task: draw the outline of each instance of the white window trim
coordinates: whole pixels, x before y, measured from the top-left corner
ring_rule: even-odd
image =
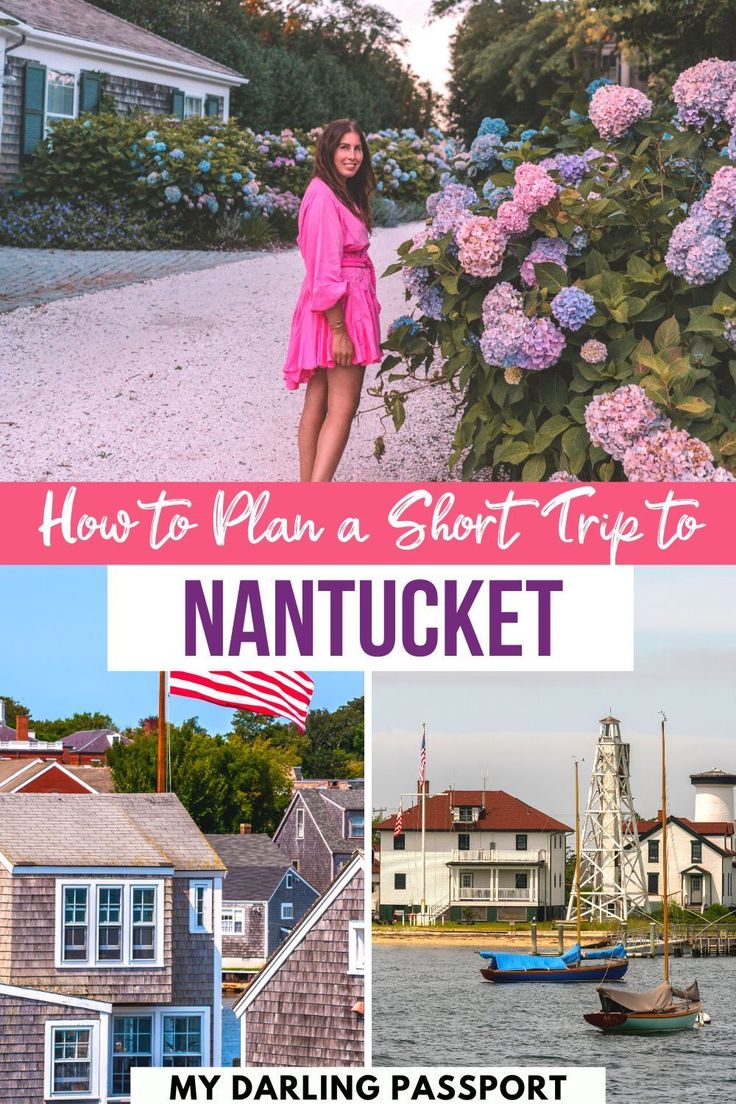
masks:
[[[293,871],[287,871],[285,878],[285,889],[293,889]]]
[[[298,808],[296,811],[296,839],[304,839],[305,812],[303,808]]]
[[[64,70],[56,69],[52,66],[46,66],[47,74],[45,84],[43,120],[44,130],[44,137],[48,137],[54,124],[59,121],[77,119],[79,112],[79,94],[80,72],[73,70]],[[73,78],[72,88],[73,92],[73,106],[71,115],[60,115],[56,113],[48,113],[49,82],[48,77],[49,72],[56,72],[63,76],[68,76]]]
[[[202,1024],[201,1042],[202,1046],[202,1067],[210,1066],[211,1042],[211,1009],[207,1006],[180,1007],[176,1006],[139,1006],[115,1006],[114,1011],[110,1018],[109,1043],[110,1048],[108,1078],[108,1101],[129,1101],[130,1095],[113,1095],[111,1091],[112,1079],[112,1050],[114,1035],[114,1018],[128,1016],[142,1017],[152,1016],[152,1068],[163,1068],[163,1021],[165,1016],[199,1016]]]
[[[205,106],[206,96],[202,93],[191,93],[184,92],[184,118],[202,118],[205,114]],[[200,108],[198,112],[191,112],[187,113],[187,100],[191,101],[195,100],[199,102]]]
[[[73,1100],[100,1099],[99,1073],[100,1069],[100,1021],[87,1019],[54,1019],[45,1021],[44,1072],[44,1090],[46,1099],[57,1100]],[[53,1091],[53,1032],[58,1029],[81,1029],[90,1029],[90,1090],[86,1092],[76,1091],[72,1093]]]
[[[348,970],[348,974],[352,975],[363,976],[365,973],[365,924],[364,920],[350,920],[348,927],[349,953]],[[362,935],[363,942],[362,963],[359,958],[358,951],[359,935]]]
[[[245,908],[238,906],[234,906],[223,904],[222,909],[222,934],[227,937],[234,936],[245,936],[246,932],[245,917]],[[225,928],[225,913],[231,913],[233,917],[232,923],[235,924],[239,918],[242,925],[242,931],[227,931]]]
[[[114,879],[82,879],[61,877],[56,880],[55,954],[55,967],[63,970],[86,969],[149,969],[164,966],[164,908],[165,886],[163,879],[132,880]],[[122,911],[123,929],[123,957],[117,961],[98,958],[98,887],[112,888],[120,886],[123,890],[123,907]],[[88,888],[88,925],[87,958],[67,962],[63,960],[64,938],[64,889],[68,888]],[[134,888],[155,889],[155,953],[153,959],[134,959],[132,955],[132,893]]]
[[[212,920],[213,914],[213,886],[211,880],[191,880],[189,884],[189,933],[210,933],[214,930]],[[203,925],[199,924],[197,919],[196,898],[198,889],[204,890]]]
[[[294,920],[294,907],[292,902],[281,902],[280,911],[280,918],[282,921],[287,920]],[[285,914],[285,910],[290,910],[290,914]]]

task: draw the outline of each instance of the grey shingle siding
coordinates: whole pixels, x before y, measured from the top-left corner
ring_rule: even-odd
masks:
[[[45,1023],[51,1020],[99,1020],[99,1014],[85,1009],[49,1004],[0,994],[0,1024],[2,1028],[2,1044],[0,1048],[0,1099],[13,1104],[39,1104],[45,1099],[44,1070]]]
[[[292,889],[286,888],[286,876],[282,878],[269,903],[268,918],[268,955],[270,956],[316,900],[319,894],[294,872]],[[293,918],[289,920],[281,920],[281,903],[293,903]]]
[[[244,934],[223,934],[222,941],[222,952],[224,958],[258,959],[265,959],[264,943],[265,903],[243,905],[242,902],[228,902],[223,905],[224,909],[230,904],[236,907],[242,907],[244,911]]]
[[[0,136],[0,184],[13,181],[18,175],[20,164],[20,150],[22,111],[24,63],[13,54],[8,54],[7,61],[12,75],[17,78],[16,83],[10,84],[3,88],[2,101],[2,132]]]

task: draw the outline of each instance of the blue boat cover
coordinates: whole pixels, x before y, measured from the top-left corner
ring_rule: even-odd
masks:
[[[612,947],[593,950],[587,950],[582,953],[585,959],[626,959],[626,951],[623,943],[619,943]]]
[[[579,944],[573,946],[561,956],[535,955],[528,955],[489,951],[480,951],[481,958],[488,959],[491,968],[504,971],[518,971],[563,970],[580,962],[581,958],[606,960],[615,959],[620,960],[626,957],[624,945],[619,943],[615,947],[583,952]]]

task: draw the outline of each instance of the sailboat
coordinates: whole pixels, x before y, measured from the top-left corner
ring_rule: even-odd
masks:
[[[579,764],[575,762],[576,836],[576,869],[575,882],[576,904],[576,944],[562,955],[521,955],[504,952],[481,951],[480,955],[490,963],[479,971],[486,980],[497,983],[526,982],[563,982],[620,980],[629,968],[624,945],[620,943],[612,947],[584,950],[581,945],[580,834],[579,790]]]
[[[598,992],[602,1011],[584,1014],[585,1021],[607,1033],[648,1034],[667,1033],[693,1027],[698,1022],[705,1022],[697,981],[681,989],[671,986],[669,978],[669,942],[667,828],[665,726],[666,719],[663,713],[661,725],[662,792],[661,807],[663,882],[663,908],[664,980],[655,989],[641,993],[599,987]]]

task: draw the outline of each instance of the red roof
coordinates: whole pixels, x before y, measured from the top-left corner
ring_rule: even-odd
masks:
[[[456,825],[451,812],[452,807],[482,807],[478,821],[466,824],[470,831],[548,831],[570,833],[572,829],[504,791],[453,790],[426,797],[426,830],[431,831],[451,831]],[[403,831],[421,830],[421,807],[418,803],[403,812]],[[393,830],[396,818],[394,814],[376,826],[378,830]]]
[[[734,824],[730,822],[697,822],[680,816],[667,818],[675,820],[698,835],[709,836],[730,836],[734,834]],[[641,819],[636,823],[639,834],[647,833],[661,824],[659,818]]]

